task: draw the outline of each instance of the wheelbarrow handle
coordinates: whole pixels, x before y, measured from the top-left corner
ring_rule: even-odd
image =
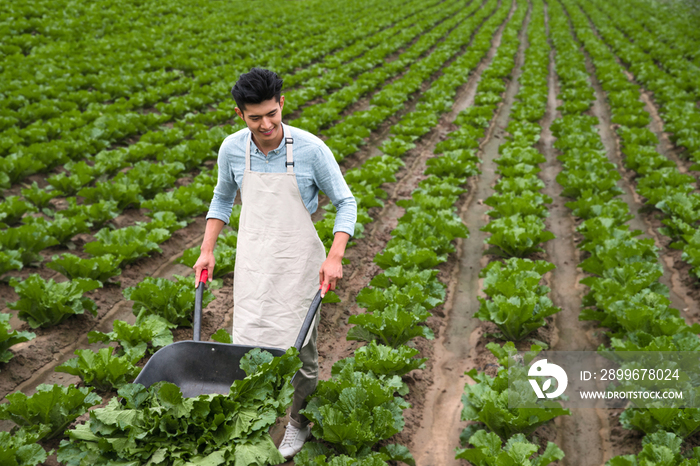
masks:
[[[200,275],[199,281],[197,285],[195,297],[195,306],[193,320],[193,341],[199,342],[201,338],[202,305],[203,301],[203,296],[206,282],[208,278],[208,272],[205,268]]]
[[[299,334],[294,345],[295,348],[299,351],[301,351],[302,347],[310,328],[313,321],[314,317],[320,306],[322,300],[320,288],[313,299],[304,321]]]

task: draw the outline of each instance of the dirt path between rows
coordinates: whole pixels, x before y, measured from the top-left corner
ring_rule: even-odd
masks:
[[[625,168],[619,138],[611,121],[611,110],[602,87],[595,74],[595,68],[587,52],[583,51],[586,57],[586,64],[596,95],[596,103],[593,110],[600,122],[599,129],[603,143],[611,161],[617,165],[623,179],[618,184],[624,191],[621,197],[630,207],[630,211],[635,216],[630,222],[630,228],[642,231],[641,238],[652,238],[658,248],[664,273],[659,281],[669,288],[672,307],[679,309],[683,318],[690,324],[700,321],[700,292],[687,274],[689,267],[680,260],[681,252],[669,248],[670,240],[658,232],[658,228],[662,227],[658,211],[645,207],[643,198],[636,193],[636,173]],[[668,158],[677,163],[681,162],[667,148],[662,135],[659,147]],[[658,134],[663,132],[663,128],[659,124],[660,119],[652,119],[650,129]],[[598,38],[602,40],[593,23],[588,17],[589,25]],[[643,92],[639,98],[647,104],[647,111],[652,107],[651,102],[644,99]],[[628,80],[633,81],[632,75],[626,72]],[[622,62],[616,57],[617,63],[624,68]],[[658,117],[658,112],[654,111],[651,115]],[[684,170],[681,163],[680,169]]]
[[[585,287],[578,283],[586,275],[576,267],[582,260],[580,252],[576,247],[576,223],[565,205],[568,199],[562,196],[562,187],[555,180],[563,167],[556,157],[560,154],[554,147],[555,139],[551,131],[551,125],[555,119],[561,116],[556,107],[563,102],[557,100],[559,89],[555,66],[556,51],[550,39],[551,48],[549,65],[547,109],[542,123],[542,134],[538,147],[547,159],[540,176],[545,183],[544,193],[552,197],[553,202],[549,207],[550,216],[545,222],[549,231],[555,234],[556,239],[545,243],[547,258],[557,267],[549,274],[548,285],[552,289],[550,296],[554,304],[562,309],[554,318],[555,327],[551,345],[552,351],[591,351],[596,349],[603,340],[594,322],[583,322],[578,319]],[[607,416],[601,410],[587,409],[573,409],[571,415],[557,417],[554,422],[558,429],[556,442],[566,455],[560,464],[575,466],[598,466],[604,463],[604,453],[607,449]],[[548,8],[546,9],[546,23],[549,28]]]
[[[469,190],[460,207],[460,216],[471,232],[469,238],[458,241],[458,262],[449,285],[448,296],[444,309],[445,317],[441,322],[442,331],[433,343],[434,351],[430,361],[433,383],[426,392],[422,409],[422,422],[409,447],[418,464],[428,466],[444,466],[464,464],[461,460],[455,460],[455,450],[459,445],[459,436],[466,423],[460,420],[462,406],[461,401],[464,385],[468,378],[463,373],[475,367],[482,369],[484,348],[478,341],[483,330],[480,321],[472,317],[480,305],[475,298],[479,294],[480,282],[478,276],[480,269],[488,263],[488,258],[483,256],[485,233],[479,230],[489,221],[486,215],[487,207],[481,202],[491,194],[496,178],[494,159],[498,156],[498,147],[503,140],[511,106],[518,87],[517,81],[523,61],[526,40],[523,26],[521,34],[521,44],[512,78],[506,90],[505,100],[492,123],[482,144],[479,155],[483,162],[480,166],[482,173],[470,179]],[[501,41],[504,24],[494,37],[489,53],[465,87],[465,92],[454,106],[460,110],[472,105],[481,74],[490,64]],[[450,115],[452,122],[458,112]],[[529,23],[529,12],[524,24]]]
[[[684,306],[678,308],[688,323],[700,322],[700,288],[698,280],[690,274],[691,266],[681,259],[682,251],[670,248],[671,239],[663,235],[659,235],[664,248],[661,258],[671,273],[671,281],[677,293],[683,298]],[[688,174],[699,180],[700,173],[689,168],[695,163],[679,155],[683,150],[672,143],[669,134],[664,129],[664,123],[650,93],[640,86],[641,99],[645,104],[645,109],[650,113],[651,121],[647,127],[658,137],[657,152],[675,163],[681,173]],[[653,227],[654,231],[662,225],[658,215],[655,211],[645,212],[645,220]],[[635,82],[629,71],[625,71],[627,78]],[[696,193],[700,185],[700,181],[696,181]]]
[[[680,277],[680,272],[665,246],[666,241],[656,230],[661,224],[654,214],[642,209],[644,205],[643,201],[635,191],[634,172],[624,168],[619,138],[615,132],[615,127],[611,122],[611,109],[607,103],[605,93],[595,73],[595,68],[587,52],[583,50],[586,60],[586,65],[596,97],[591,113],[599,119],[598,129],[606,152],[610,161],[616,164],[623,178],[617,184],[624,191],[620,198],[628,204],[634,217],[629,223],[631,229],[636,229],[642,231],[641,238],[652,238],[660,251],[660,261],[664,272],[659,281],[669,288],[671,305],[682,310],[681,314],[689,324],[696,321],[698,302],[692,298],[692,291]],[[598,411],[601,427],[601,433],[605,447],[603,461],[606,461],[615,456],[629,454],[637,454],[641,449],[641,440],[643,436],[641,432],[624,429],[617,419],[624,409],[606,409]],[[574,412],[593,411],[580,409]],[[597,32],[591,23],[592,31]]]
[[[392,222],[388,226],[386,221],[376,221],[369,225],[365,235],[370,238],[386,237],[381,247],[367,255],[361,256],[356,260],[366,262],[352,274],[349,280],[353,283],[345,296],[340,296],[345,304],[341,315],[336,314],[339,308],[329,310],[329,320],[335,318],[336,328],[334,332],[329,331],[328,338],[322,337],[323,331],[319,331],[319,355],[324,354],[324,360],[320,362],[320,378],[329,378],[332,364],[340,358],[350,356],[358,344],[338,337],[345,335],[350,326],[347,323],[347,316],[361,312],[359,308],[354,302],[354,297],[381,269],[372,262],[375,253],[384,247],[399,216],[403,214],[403,209],[396,207],[395,202],[400,199],[408,199],[420,180],[424,178],[422,174],[426,167],[425,162],[428,158],[434,157],[434,149],[437,144],[453,126],[452,124],[458,113],[472,103],[478,77],[486,66],[482,63],[467,83],[458,89],[452,112],[441,117],[439,125],[418,143],[418,147],[410,151],[403,160],[409,168],[409,176],[397,176],[398,181],[391,190],[385,207],[378,217],[390,216]],[[407,445],[413,451],[412,440],[423,424],[425,415],[430,410],[425,408],[426,390],[437,385],[433,379],[431,370],[434,359],[434,342],[421,340],[415,342],[423,357],[429,357],[428,365],[425,371],[414,371],[406,379],[411,391],[406,398],[413,407],[404,412],[406,423],[404,430],[390,441]],[[448,303],[456,282],[455,273],[458,259],[453,253],[447,262],[439,267],[439,277],[441,281],[449,283],[447,294]],[[433,310],[433,316],[427,322],[439,340],[444,330],[446,313],[449,305],[447,303]],[[275,441],[279,442],[284,433],[283,426],[287,423],[287,418],[279,420],[271,433]],[[381,138],[372,143],[369,156],[380,154],[376,147],[381,144]],[[358,288],[354,282],[354,277],[362,273],[364,280]],[[494,35],[500,39],[502,28]],[[451,409],[461,410],[460,405],[454,405]],[[492,47],[488,60],[492,57],[495,48]],[[465,193],[462,200],[469,199]],[[291,461],[284,465],[293,465]],[[422,464],[417,458],[417,464]]]
[[[330,125],[322,127],[322,132],[347,116],[359,111],[368,109],[371,98],[383,88],[404,76],[405,73],[400,73],[392,77],[376,88],[350,105],[339,115],[339,119],[335,121]],[[383,62],[388,63],[393,62],[414,45],[423,35],[432,31],[451,17],[445,16],[428,28],[420,32],[407,43],[396,51],[390,54],[384,58]],[[323,97],[319,97],[305,103],[287,115],[285,115],[285,120],[290,121],[299,118],[304,110],[311,106],[326,102],[333,94],[341,91],[343,87],[333,89]],[[373,72],[385,65],[380,64],[371,69],[360,73],[352,78],[354,79],[363,74]],[[416,61],[420,60],[430,55],[437,45],[436,44],[421,55]],[[456,28],[462,24],[461,22],[451,29],[441,38],[440,42]],[[346,64],[351,64],[362,57],[365,53],[355,58]],[[486,0],[472,0],[475,1],[485,3]],[[380,47],[381,43],[374,47],[376,48]],[[473,12],[469,17],[473,16]]]
[[[433,156],[433,148],[444,134],[443,127],[438,127],[419,146],[404,157],[405,167],[399,170],[396,183],[384,185],[390,195],[383,209],[370,209],[370,215],[376,220],[367,227],[364,239],[359,240],[355,247],[348,249],[346,256],[351,262],[344,267],[345,280],[338,293],[342,299],[341,303],[324,305],[321,319],[318,346],[322,378],[329,378],[331,365],[336,361],[351,354],[357,344],[341,338],[347,331],[347,316],[360,312],[353,298],[380,270],[372,261],[375,254],[384,248],[399,216],[404,212],[394,204],[397,199],[408,198],[422,178],[426,159]],[[167,277],[175,273],[184,274],[189,272],[188,268],[171,262],[182,253],[182,249],[200,244],[204,228],[204,218],[198,218],[196,222],[178,233],[188,242],[169,245],[171,241],[164,243],[164,254],[138,262],[125,271],[122,280],[125,286],[133,285],[145,275]],[[82,334],[70,333],[76,341],[57,352],[41,368],[33,367],[30,378],[22,383],[20,387],[26,393],[31,393],[39,383],[77,383],[79,378],[56,373],[52,370],[56,365],[72,357],[73,349],[89,347],[84,328]],[[207,341],[212,333],[219,328],[229,328],[231,324],[232,280],[230,275],[224,278],[222,289],[213,291],[217,298],[204,311],[202,331],[202,340]],[[130,322],[134,320],[129,302],[121,299],[121,289],[114,287],[112,298],[117,301],[99,324],[98,330],[110,331],[113,320],[117,318]],[[376,147],[383,140],[374,135],[369,144],[361,151],[345,160],[343,166],[360,166],[368,158],[379,153]],[[396,115],[383,124],[378,133],[386,135],[401,115]],[[175,341],[191,339],[191,329],[176,329]],[[276,428],[271,432],[278,442],[283,433],[280,427],[286,424],[286,419],[280,419]],[[402,114],[415,108],[419,94],[415,94]],[[431,325],[436,328],[440,317],[433,317]],[[312,218],[316,221],[324,212],[320,209]],[[439,76],[439,72],[431,78],[431,82]],[[10,425],[1,425],[0,428],[9,429]],[[454,260],[445,267],[449,268],[454,265]],[[56,464],[54,459],[46,464]],[[441,275],[449,275],[445,270]],[[108,392],[107,397],[115,395]]]
[[[373,256],[384,247],[403,210],[394,204],[398,199],[408,199],[420,180],[424,178],[422,174],[426,167],[425,163],[428,158],[434,157],[434,148],[444,136],[449,126],[460,111],[468,105],[464,100],[470,98],[473,102],[473,89],[470,96],[467,87],[475,87],[475,81],[471,80],[460,88],[452,112],[442,118],[438,127],[434,129],[403,159],[408,169],[408,175],[404,176],[397,175],[398,181],[390,191],[390,196],[378,219],[369,226],[367,236],[374,239],[381,239],[381,243],[365,252],[348,256],[352,262],[364,262],[350,277],[349,288],[341,298],[345,304],[341,315],[338,315],[339,308],[330,311],[328,317],[337,328],[332,332],[319,331],[319,355],[324,354],[323,361],[320,361],[320,378],[329,378],[332,364],[339,359],[350,356],[358,344],[338,337],[346,334],[348,329],[347,316],[361,312],[360,308],[354,303],[354,297],[381,269],[372,262]],[[406,425],[402,433],[391,439],[399,443],[408,444],[415,435],[415,431],[419,429],[426,410],[424,406],[425,388],[433,382],[429,367],[427,371],[415,371],[407,379],[411,392],[406,398],[412,405],[411,409],[405,411]],[[429,319],[428,324],[439,338],[442,332],[446,307],[441,306],[433,311],[434,316]],[[457,283],[453,278],[456,265],[456,257],[451,257],[449,261],[439,267],[439,278],[444,282]],[[429,364],[434,360],[432,342],[426,341],[418,341],[415,346],[421,350],[421,356],[430,358]],[[287,418],[279,420],[271,432],[275,441],[279,442],[284,433],[283,426],[287,423]],[[378,140],[372,147],[369,155],[378,155]],[[354,280],[361,273],[363,280],[358,283]],[[448,297],[453,288],[447,291]],[[352,253],[359,252],[352,248]],[[289,461],[286,465],[294,464]]]
[[[111,286],[88,294],[99,306],[97,322],[90,316],[75,316],[56,327],[36,330],[37,339],[14,346],[13,351],[17,356],[5,366],[0,382],[0,396],[19,390],[30,395],[40,383],[78,383],[78,378],[64,374],[54,373],[54,368],[73,357],[76,349],[98,349],[101,345],[88,343],[87,332],[91,330],[110,332],[115,319],[134,323],[130,302],[123,299],[121,290],[129,286],[135,286],[146,276],[161,278],[171,278],[173,274],[188,275],[191,269],[172,262],[181,255],[183,250],[201,244],[206,223],[203,217],[198,217],[194,223],[174,233],[173,238],[161,245],[164,254],[141,260],[126,267],[120,277],[122,288]],[[380,153],[377,148],[387,136],[392,126],[404,115],[414,109],[417,103],[418,91],[404,108],[386,120],[370,137],[367,144],[359,151],[342,161],[341,171],[361,166],[367,159]],[[148,220],[144,215],[145,210],[130,209],[115,220],[124,225]],[[365,233],[366,238],[384,237],[382,245],[388,241],[387,236],[393,226],[384,228],[380,222],[374,222]],[[369,255],[365,253],[358,254],[358,260],[346,268],[347,284],[354,280],[353,265],[361,261],[370,263],[378,250]],[[345,310],[331,306],[324,306],[324,312],[330,313],[329,318],[335,325]],[[17,299],[12,288],[0,284],[0,296],[10,300]],[[42,267],[31,272],[38,272],[44,279],[62,277],[52,270]],[[16,317],[16,311],[4,310],[14,315],[11,321],[13,328],[29,328]],[[403,185],[400,181],[391,193],[385,209],[397,207],[391,203],[396,197],[396,190]],[[231,302],[231,297],[220,292],[211,307],[222,301]],[[177,332],[180,340],[191,339],[191,332],[182,328]],[[422,92],[442,73],[438,72],[423,83]],[[320,220],[326,212],[320,208],[311,216],[313,221]],[[344,302],[354,296],[361,286],[353,294],[346,290],[347,296],[340,295]],[[329,201],[325,196],[320,196],[319,207]],[[49,249],[45,256],[65,251]],[[401,179],[407,169],[403,168],[397,175],[397,179]],[[370,210],[370,215],[380,215],[377,208]],[[19,273],[29,274],[29,268]],[[203,327],[203,337],[209,337]],[[240,204],[240,196],[235,202]],[[81,251],[77,255],[86,256]],[[346,356],[338,356],[334,361]],[[217,319],[218,324],[224,320]],[[218,328],[214,326],[212,333]]]

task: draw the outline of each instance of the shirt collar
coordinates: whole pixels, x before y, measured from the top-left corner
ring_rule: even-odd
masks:
[[[289,136],[289,131],[286,124],[282,123],[281,123],[283,130],[283,137],[279,145],[276,149],[271,150],[270,152],[275,152],[275,153],[279,152],[281,148],[285,145],[286,140]],[[252,137],[251,137],[250,141],[252,146],[255,150],[258,153],[262,154],[262,152],[257,146],[254,141]]]

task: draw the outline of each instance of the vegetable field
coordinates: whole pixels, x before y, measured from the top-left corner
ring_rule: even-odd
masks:
[[[639,0],[461,0],[254,2],[151,0],[79,2],[10,2],[0,13],[0,339],[0,465],[136,466],[299,465],[445,465],[690,466],[700,464],[700,408],[567,409],[557,402],[541,402],[537,408],[508,408],[508,373],[526,370],[508,358],[517,351],[700,351],[700,17],[682,3]],[[154,351],[173,342],[191,339],[195,291],[192,267],[198,257],[217,174],[217,152],[224,138],[246,126],[236,115],[230,91],[238,76],[255,66],[271,69],[284,78],[284,122],[320,136],[332,150],[358,205],[358,223],[344,258],[343,281],[323,301],[318,337],[320,382],[304,413],[313,423],[312,438],[293,461],[285,463],[275,447],[283,437],[293,390],[288,381],[300,366],[293,349],[280,358],[253,351],[241,363],[248,377],[234,384],[229,394],[184,398],[174,384],[146,388],[132,383]],[[205,292],[202,341],[230,342],[240,195],[229,224],[217,242],[213,285]],[[322,193],[313,220],[326,249],[332,245],[335,208]]]

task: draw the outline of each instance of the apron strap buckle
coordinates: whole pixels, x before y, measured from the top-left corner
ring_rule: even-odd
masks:
[[[287,160],[285,164],[286,169],[288,174],[294,174],[293,147],[293,137],[285,137],[285,145],[287,152]]]

